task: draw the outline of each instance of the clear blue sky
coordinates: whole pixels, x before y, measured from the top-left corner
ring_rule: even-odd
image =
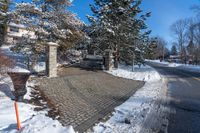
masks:
[[[152,35],[155,36],[160,36],[166,39],[169,43],[169,48],[172,41],[172,36],[169,28],[172,23],[179,19],[184,18],[195,16],[193,11],[189,10],[191,6],[199,4],[200,6],[200,0],[143,0],[141,7],[144,11],[150,11],[152,12],[152,16],[148,19],[147,23],[149,27],[152,31]],[[89,4],[93,3],[93,0],[74,0],[71,9],[74,12],[79,16],[81,20],[85,21],[87,24],[87,18],[85,17],[87,14],[91,15],[91,12],[89,8]]]
[[[166,39],[169,43],[170,44],[173,39],[169,28],[172,23],[179,19],[184,18],[191,17],[195,16],[193,11],[189,10],[191,6],[199,4],[200,6],[200,0],[143,0],[141,7],[144,11],[150,11],[152,12],[152,16],[148,19],[147,23],[149,27],[152,31],[152,35],[155,36],[160,36]],[[93,0],[74,0],[70,9],[72,11],[77,14],[80,19],[87,23],[88,23],[86,16],[86,15],[90,15],[92,14],[88,5],[93,3]],[[23,0],[24,2],[30,1],[32,0]],[[22,0],[14,0],[17,2]]]

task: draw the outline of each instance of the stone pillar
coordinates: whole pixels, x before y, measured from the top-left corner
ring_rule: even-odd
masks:
[[[46,72],[48,77],[57,77],[57,50],[58,44],[56,43],[51,42],[47,43],[47,51],[46,66]]]
[[[105,50],[104,59],[105,70],[110,70],[110,69],[112,66],[112,54],[111,50],[107,49],[109,50]]]
[[[13,84],[14,88],[14,92],[13,93],[15,97],[16,102],[17,101],[21,101],[19,102],[23,101],[23,98],[26,93],[27,93],[26,84],[27,80],[29,79],[30,73],[20,72],[8,72],[7,74],[11,77]]]

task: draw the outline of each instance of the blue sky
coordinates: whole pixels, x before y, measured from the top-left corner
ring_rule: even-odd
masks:
[[[144,11],[150,11],[152,12],[152,16],[148,19],[147,23],[149,27],[152,31],[152,36],[159,36],[164,38],[169,42],[169,46],[170,48],[170,44],[173,40],[172,33],[171,35],[170,29],[170,25],[174,22],[179,19],[191,17],[195,17],[195,13],[191,10],[190,9],[191,6],[199,4],[200,6],[200,0],[143,0],[141,7]],[[88,22],[86,16],[87,15],[92,15],[91,10],[90,12],[89,4],[93,4],[93,0],[74,0],[70,9],[72,11],[77,14],[80,19],[87,23]],[[30,0],[22,0],[25,2],[32,1]],[[19,1],[23,1],[21,0],[15,0],[16,2]]]
[[[170,44],[173,40],[172,33],[171,35],[170,29],[170,25],[174,22],[179,19],[196,16],[195,15],[195,14],[190,8],[191,6],[199,4],[200,6],[200,0],[143,0],[141,7],[144,11],[150,11],[152,12],[152,16],[148,19],[147,23],[149,27],[152,31],[152,35],[155,36],[160,36],[164,38],[168,41],[170,48]],[[74,12],[79,16],[81,20],[85,21],[87,24],[87,18],[85,17],[87,14],[91,15],[91,12],[89,8],[89,4],[93,3],[93,0],[74,0],[71,9]]]

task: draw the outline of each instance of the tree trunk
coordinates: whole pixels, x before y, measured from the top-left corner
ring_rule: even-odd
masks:
[[[119,55],[117,45],[114,52],[114,68],[118,68],[119,64],[118,66],[119,62]]]
[[[118,68],[118,63],[119,65],[118,59],[119,58],[115,56],[114,59],[114,68]]]

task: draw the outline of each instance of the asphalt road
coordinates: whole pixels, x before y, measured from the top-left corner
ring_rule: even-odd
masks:
[[[152,63],[148,65],[150,65],[156,69],[167,81],[168,90],[167,91],[167,96],[169,101],[167,106],[171,109],[168,115],[168,127],[167,132],[170,133],[200,133],[200,73],[197,73],[184,70],[180,69],[181,68],[167,67],[168,66]]]

